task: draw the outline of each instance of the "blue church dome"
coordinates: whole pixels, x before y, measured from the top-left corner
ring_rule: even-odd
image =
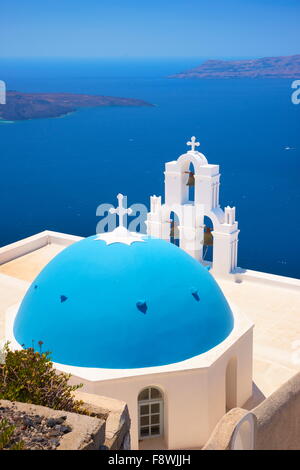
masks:
[[[45,267],[32,284],[23,300],[14,323],[14,334],[17,341],[25,347],[34,345],[38,350],[38,342],[43,341],[43,351],[51,351],[51,358],[54,362],[74,366],[117,369],[138,368],[165,365],[182,361],[208,351],[224,340],[232,330],[234,321],[232,312],[221,290],[209,272],[197,261],[175,245],[160,239],[144,237],[141,241],[130,244],[120,243],[108,244],[96,236],[92,236],[75,243],[63,250]]]

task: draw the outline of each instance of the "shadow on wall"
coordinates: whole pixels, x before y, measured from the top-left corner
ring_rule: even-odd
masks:
[[[283,385],[269,397],[249,412],[245,409],[239,408],[235,408],[229,411],[218,423],[203,450],[300,450],[300,373],[298,373]]]

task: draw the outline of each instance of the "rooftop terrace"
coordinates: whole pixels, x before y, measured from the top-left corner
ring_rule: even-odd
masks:
[[[227,279],[216,279],[230,303],[234,304],[242,311],[255,323],[254,334],[254,397],[246,406],[251,408],[274,391],[296,373],[300,370],[300,280],[277,276],[246,270],[241,274],[233,275]],[[4,323],[5,313],[8,308],[20,302],[30,284],[47,263],[58,253],[67,246],[79,240],[81,237],[46,231],[36,235],[4,247],[0,248],[0,341],[4,339]]]

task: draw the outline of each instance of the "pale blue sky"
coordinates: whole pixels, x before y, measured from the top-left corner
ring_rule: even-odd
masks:
[[[201,57],[286,55],[300,53],[300,0],[80,0],[1,0],[0,57]]]

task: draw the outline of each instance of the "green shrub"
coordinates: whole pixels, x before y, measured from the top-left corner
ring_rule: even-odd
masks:
[[[72,374],[58,373],[54,369],[48,353],[37,352],[32,348],[24,349],[17,351],[11,351],[7,342],[4,348],[4,360],[0,367],[0,399],[30,403],[45,406],[57,410],[61,410],[80,413],[86,413],[82,407],[83,403],[74,399],[73,392],[83,385],[77,385],[71,386],[68,382]]]
[[[6,419],[1,419],[0,422],[0,450],[5,450],[3,449],[10,450],[24,450],[24,444],[22,441],[18,442],[12,442],[12,439],[15,428],[15,426],[11,425],[9,421]]]

